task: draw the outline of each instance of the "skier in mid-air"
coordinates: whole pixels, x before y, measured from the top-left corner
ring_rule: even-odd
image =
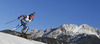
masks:
[[[22,16],[23,18],[22,17],[21,22],[14,28],[10,30],[13,31],[17,29],[22,26],[23,26],[23,27],[21,31],[22,33],[26,33],[29,29],[28,22],[32,21],[34,17],[35,12],[29,15],[22,15],[18,17],[19,20]]]

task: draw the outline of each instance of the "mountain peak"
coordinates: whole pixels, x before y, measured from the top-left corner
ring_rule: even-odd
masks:
[[[83,25],[78,26],[74,24],[62,24],[60,27],[48,34],[49,37],[54,37],[55,38],[59,35],[64,34],[71,35],[75,36],[73,35],[83,34],[83,33],[91,35],[96,35],[98,38],[100,35],[98,35],[97,31],[98,30],[86,24],[81,24]]]
[[[94,28],[86,24],[83,24],[79,26],[82,28]]]

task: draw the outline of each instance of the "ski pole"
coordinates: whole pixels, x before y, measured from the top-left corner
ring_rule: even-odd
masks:
[[[4,24],[8,24],[17,20],[19,19],[15,19],[6,23]]]

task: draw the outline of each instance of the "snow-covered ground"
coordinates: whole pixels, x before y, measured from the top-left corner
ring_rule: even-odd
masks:
[[[43,43],[31,40],[27,40],[27,39],[16,36],[4,33],[0,32],[0,44],[45,44]]]

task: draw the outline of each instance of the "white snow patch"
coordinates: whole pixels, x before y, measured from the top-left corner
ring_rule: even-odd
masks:
[[[0,44],[44,44],[44,43],[31,40],[27,40],[27,39],[16,36],[4,33],[0,32]]]

